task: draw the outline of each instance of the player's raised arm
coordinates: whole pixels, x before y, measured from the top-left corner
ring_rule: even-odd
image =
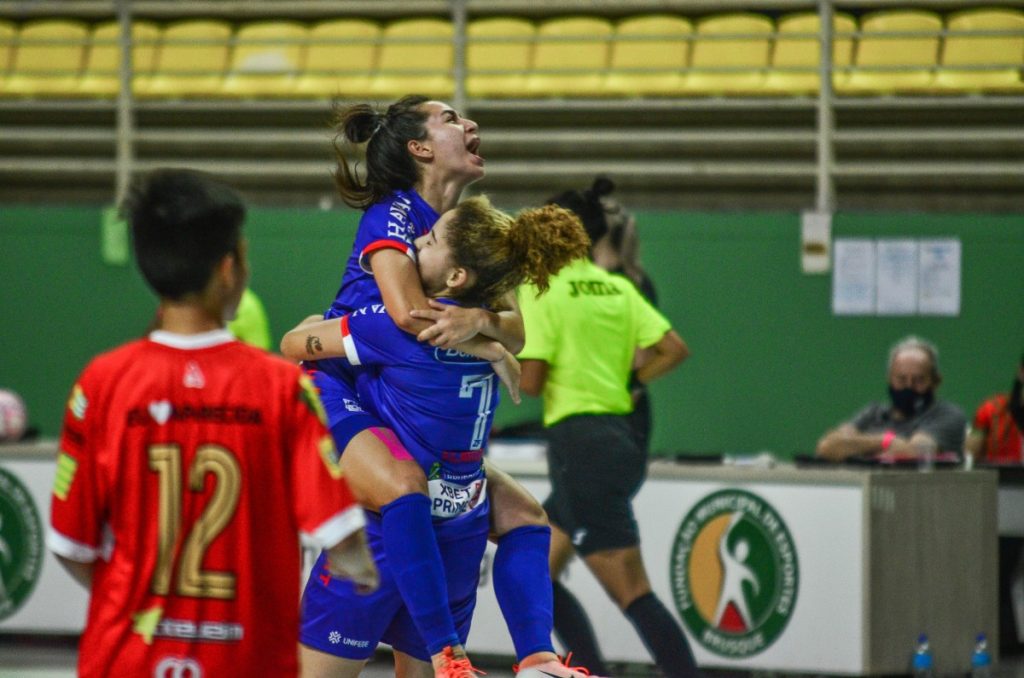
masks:
[[[316,317],[312,320],[308,318],[291,330],[281,339],[280,350],[284,356],[294,360],[312,360],[347,357],[344,337],[347,333],[344,317],[325,320]],[[476,337],[471,346],[460,345],[459,349],[490,362],[505,362],[511,356],[508,350],[499,342],[481,337]],[[510,375],[518,371],[512,366],[505,366],[505,374]]]
[[[280,344],[280,352],[287,358],[298,361],[345,357],[345,348],[342,339],[340,318],[334,318],[325,320],[318,316],[309,316],[295,327],[284,335]]]

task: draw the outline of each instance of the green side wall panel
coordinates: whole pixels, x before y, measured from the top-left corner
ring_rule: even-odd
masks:
[[[885,364],[889,345],[906,334],[918,334],[938,343],[945,382],[939,394],[964,408],[969,417],[982,398],[1008,388],[1024,347],[1024,215],[936,214],[837,214],[833,226],[833,237],[957,237],[963,242],[961,309],[960,317],[834,317],[831,312],[831,276],[800,274],[798,213],[637,212],[643,262],[657,285],[661,307],[691,348],[692,356],[681,368],[653,386],[655,425],[653,448],[658,454],[771,451],[783,458],[812,450],[818,436],[870,400],[885,397]],[[144,333],[157,304],[133,266],[104,265],[101,255],[101,208],[0,206],[0,388],[12,388],[26,398],[31,422],[47,436],[58,435],[64,402],[78,372],[92,355]],[[248,220],[253,288],[265,302],[276,337],[306,315],[323,310],[337,289],[360,213],[352,210],[252,209]],[[539,402],[530,398],[519,407],[503,402],[498,413],[499,426],[539,418]]]

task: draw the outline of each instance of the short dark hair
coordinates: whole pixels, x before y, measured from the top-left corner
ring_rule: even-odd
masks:
[[[192,170],[176,169],[159,169],[148,174],[135,183],[122,207],[122,215],[129,221],[135,257],[144,279],[160,297],[177,301],[190,294],[201,292],[207,285],[217,263],[228,253],[237,252],[245,215],[245,208],[240,197],[233,189],[209,176]]]

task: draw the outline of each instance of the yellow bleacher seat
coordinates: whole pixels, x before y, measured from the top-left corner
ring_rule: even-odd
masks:
[[[619,22],[615,29],[615,39],[611,45],[610,69],[604,81],[604,87],[608,94],[620,96],[643,96],[680,94],[685,76],[682,71],[689,63],[690,42],[686,38],[693,32],[692,24],[685,18],[672,15],[647,15],[625,19]],[[650,72],[637,72],[643,68]]]
[[[325,98],[338,97],[357,98],[371,95],[372,74],[376,68],[381,30],[377,23],[361,19],[338,19],[324,21],[312,26],[308,34],[308,45],[304,70],[295,85],[292,95],[305,98]]]
[[[0,20],[0,92],[2,92],[2,84],[6,78],[11,64],[14,44],[16,36],[16,30],[14,24],[8,21]]]
[[[861,35],[855,45],[854,67],[868,67],[868,70],[854,70],[848,76],[836,79],[837,91],[850,94],[865,93],[890,94],[900,92],[921,92],[932,88],[933,70],[937,63],[939,47],[939,34],[942,29],[942,19],[935,13],[919,10],[878,11],[861,17]],[[888,37],[876,34],[886,32],[920,33],[922,37]]]
[[[217,20],[186,20],[170,24],[164,29],[152,79],[146,88],[139,87],[140,95],[150,97],[171,98],[216,96],[220,91],[228,58],[232,29],[231,24]]]
[[[771,19],[761,15],[745,13],[733,13],[707,17],[697,23],[695,40],[692,48],[691,71],[684,80],[683,86],[688,93],[699,94],[723,95],[755,93],[763,86],[769,61],[770,36],[774,29]],[[717,37],[731,34],[744,37]]]
[[[818,15],[812,12],[804,12],[780,17],[777,22],[777,35],[772,52],[771,67],[763,86],[764,93],[797,95],[818,93],[820,79],[817,71],[820,61],[820,46],[818,40],[807,37],[790,37],[799,34],[815,34],[819,32],[820,23]],[[838,34],[856,32],[856,22],[851,16],[843,14],[833,14],[833,33],[832,58],[833,68],[849,66],[852,60],[853,36],[844,37]],[[834,70],[834,74],[840,74],[845,71]],[[809,70],[787,70],[798,68]],[[837,82],[833,75],[833,85]]]
[[[557,97],[562,96],[599,96],[604,94],[603,80],[608,64],[609,44],[613,29],[611,22],[604,18],[587,16],[575,16],[544,21],[538,28],[538,41],[535,51],[533,69],[527,80],[527,90],[533,96]]]
[[[227,75],[223,83],[222,94],[231,97],[275,97],[288,96],[294,87],[303,64],[308,28],[300,23],[289,21],[261,21],[242,25],[237,31]]]
[[[16,39],[10,74],[4,86],[4,94],[19,96],[66,96],[75,94],[80,76],[88,33],[88,26],[82,22],[67,20],[38,20],[23,24]]]
[[[120,35],[119,22],[113,21],[97,25],[92,31],[85,69],[78,87],[78,93],[86,96],[113,97],[118,94],[120,87],[120,72],[121,51],[119,43]],[[131,26],[132,46],[133,91],[144,89],[153,72],[159,35],[159,28],[151,22],[135,21]]]
[[[536,28],[533,23],[525,19],[508,17],[492,17],[471,21],[467,28],[467,43],[466,60],[467,66],[466,89],[470,97],[520,97],[526,95],[526,74],[531,64]],[[496,73],[486,72],[499,70],[520,72]]]
[[[1008,64],[1012,66],[991,70],[953,70],[940,68],[935,79],[935,86],[941,90],[956,92],[1019,92],[1023,90],[1022,73],[1024,69],[1024,12],[1008,9],[973,9],[954,13],[947,17],[947,29],[952,32],[959,31],[1016,31],[1017,35],[998,36],[994,35],[986,36],[947,35],[944,43],[941,62],[943,66],[978,66]]]
[[[370,88],[378,96],[393,98],[412,93],[419,93],[435,97],[449,97],[455,89],[452,74],[454,52],[452,44],[453,32],[451,22],[439,19],[424,18],[393,21],[384,28],[377,73]]]

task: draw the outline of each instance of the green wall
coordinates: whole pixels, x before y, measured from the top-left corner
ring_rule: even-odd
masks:
[[[658,287],[662,309],[689,344],[693,355],[679,370],[653,386],[656,426],[653,448],[664,453],[749,452],[769,449],[782,456],[810,450],[819,435],[868,401],[885,395],[884,370],[889,345],[903,335],[915,332],[938,343],[946,382],[940,393],[969,410],[990,393],[1007,389],[1024,346],[1024,215],[839,214],[834,221],[833,236],[958,236],[963,242],[962,311],[960,317],[836,318],[830,312],[831,276],[809,276],[799,273],[799,214],[637,212],[645,264]],[[100,261],[100,209],[85,208],[39,208],[0,206],[0,387],[16,389],[27,401],[31,421],[50,437],[58,433],[63,402],[75,376],[91,355],[142,333],[157,303],[132,266],[107,266]],[[253,209],[248,224],[254,288],[265,302],[277,337],[305,315],[322,309],[335,292],[359,214],[350,210]],[[539,403],[529,399],[522,406],[501,405],[497,423],[508,424],[539,417]]]

